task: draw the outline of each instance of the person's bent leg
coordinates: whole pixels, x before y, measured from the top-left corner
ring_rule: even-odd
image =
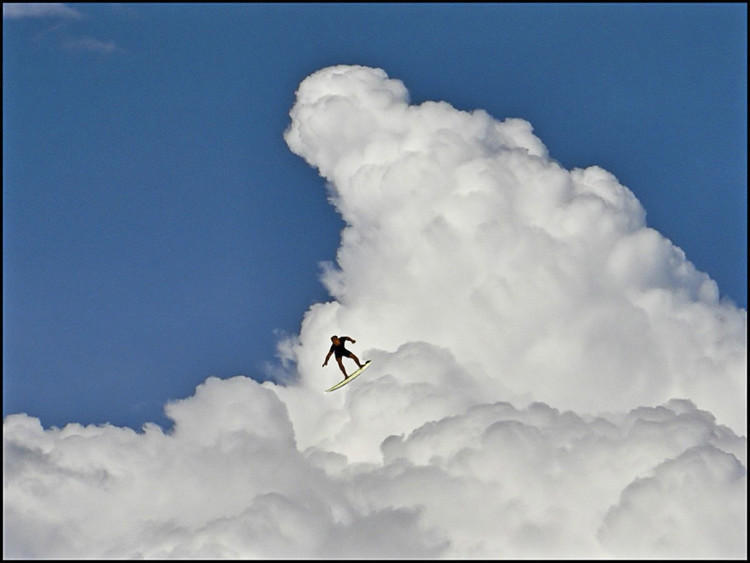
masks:
[[[350,358],[354,360],[358,367],[361,368],[363,367],[356,355],[355,355],[352,353],[350,353]]]
[[[343,365],[342,358],[338,357],[337,356],[336,360],[341,370],[345,377],[346,379],[348,376],[345,369]]]

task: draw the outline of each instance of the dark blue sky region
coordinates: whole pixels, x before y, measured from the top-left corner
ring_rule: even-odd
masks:
[[[186,396],[207,376],[268,378],[279,333],[295,333],[307,307],[328,297],[319,280],[319,261],[334,260],[342,221],[328,204],[322,178],[287,148],[282,137],[298,83],[313,71],[338,63],[379,67],[406,84],[413,103],[442,99],[463,110],[484,109],[497,118],[520,117],[530,121],[553,157],[566,167],[599,165],[616,175],[644,204],[648,222],[686,252],[688,259],[718,282],[722,296],[747,307],[747,12],[745,4],[650,4],[472,4],[306,4],[70,5],[78,14],[3,19],[3,415],[22,411],[40,418],[45,426],[77,422],[140,426],[147,420],[170,426],[162,411],[165,401]]]

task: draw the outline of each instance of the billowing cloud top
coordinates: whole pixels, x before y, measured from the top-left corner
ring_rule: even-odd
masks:
[[[302,376],[319,387],[314,342],[345,327],[369,345],[391,351],[409,342],[424,342],[443,349],[462,366],[471,366],[469,378],[483,398],[539,400],[589,413],[655,403],[675,397],[689,398],[715,413],[722,423],[745,429],[746,351],[746,312],[719,302],[717,284],[687,261],[683,252],[645,223],[645,213],[635,196],[609,172],[597,167],[568,171],[552,160],[528,122],[518,119],[495,120],[484,111],[460,112],[446,103],[409,104],[405,86],[376,69],[340,66],[321,70],[301,82],[286,139],[291,149],[317,168],[329,182],[333,202],[346,222],[336,268],[328,267],[323,280],[336,301],[311,309],[303,324],[299,351]],[[417,368],[410,377],[434,385],[435,373]],[[449,387],[464,387],[450,380]]]
[[[323,281],[334,299],[308,309],[298,335],[280,342],[279,352],[288,372],[287,384],[257,383],[247,377],[205,380],[193,396],[166,406],[175,428],[167,434],[152,424],[141,433],[110,426],[42,429],[37,419],[18,414],[4,420],[6,556],[203,557],[746,557],[746,367],[746,312],[719,300],[716,284],[688,261],[682,251],[645,223],[645,213],[635,196],[610,173],[597,167],[567,171],[552,159],[528,122],[518,119],[497,120],[483,111],[462,112],[441,101],[410,105],[406,87],[379,69],[340,65],[316,72],[301,82],[285,138],[291,150],[318,169],[327,182],[331,200],[346,222],[336,263],[324,266]],[[320,368],[333,333],[355,336],[351,350],[374,363],[362,378],[332,394],[321,392],[339,377],[337,367]]]

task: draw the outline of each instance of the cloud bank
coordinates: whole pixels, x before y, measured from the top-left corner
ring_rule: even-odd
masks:
[[[192,396],[165,407],[175,426],[168,434],[150,424],[139,433],[122,427],[76,425],[44,430],[36,419],[19,413],[4,420],[4,554],[15,557],[375,557],[396,558],[675,557],[746,558],[746,311],[720,299],[717,285],[689,262],[682,251],[646,224],[644,211],[634,194],[601,167],[567,170],[554,161],[527,121],[512,118],[499,121],[483,111],[461,112],[443,101],[411,105],[404,84],[379,69],[341,65],[316,72],[301,82],[285,138],[290,149],[321,172],[332,202],[345,221],[336,263],[324,265],[322,279],[333,299],[306,311],[298,334],[279,343],[285,383],[258,383],[249,378],[207,379]],[[332,333],[356,337],[352,350],[374,364],[358,381],[332,394],[321,392],[339,378],[337,367],[320,368]]]

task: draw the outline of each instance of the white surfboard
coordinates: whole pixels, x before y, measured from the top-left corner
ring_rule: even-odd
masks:
[[[371,365],[371,361],[369,360],[364,363],[362,367],[357,370],[343,380],[326,390],[328,392],[335,390],[345,385],[362,373],[365,369]]]

